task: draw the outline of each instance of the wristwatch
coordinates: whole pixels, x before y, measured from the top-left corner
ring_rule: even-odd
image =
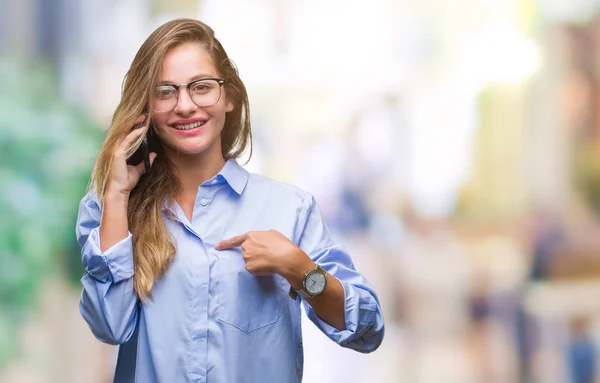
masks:
[[[290,297],[295,300],[298,293],[304,298],[311,298],[320,294],[324,291],[326,286],[327,282],[326,278],[327,272],[323,269],[317,264],[314,269],[311,270],[306,273],[301,288],[297,290],[290,286]]]

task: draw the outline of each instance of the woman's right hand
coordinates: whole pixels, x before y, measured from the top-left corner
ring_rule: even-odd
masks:
[[[138,183],[141,176],[145,173],[145,169],[143,161],[137,165],[127,165],[127,151],[130,147],[137,139],[144,134],[144,129],[139,129],[134,129],[129,133],[120,141],[115,150],[111,167],[109,171],[106,193],[115,193],[128,195]],[[152,166],[157,154],[153,152],[150,155],[150,162]],[[146,117],[143,115],[136,120],[136,125],[144,121]]]

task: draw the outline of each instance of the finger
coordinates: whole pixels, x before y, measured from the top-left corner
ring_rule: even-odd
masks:
[[[119,146],[126,150],[139,136],[141,134],[140,130],[141,130],[143,133],[144,129],[139,129],[144,127],[146,124],[147,114],[142,114],[136,119],[131,132],[130,132],[120,141]]]
[[[138,174],[141,178],[141,175],[145,174],[145,165],[143,161],[136,165],[134,167],[138,173]],[[157,157],[157,153],[153,152],[149,154],[150,163],[151,167],[153,163],[156,157]]]
[[[141,127],[145,124],[142,123],[145,123],[147,116],[146,114],[141,114],[136,120],[134,125],[134,129]]]
[[[220,242],[214,247],[218,250],[230,249],[231,248],[240,246],[246,241],[247,237],[247,233],[241,235],[239,235],[223,241]]]
[[[255,276],[266,276],[274,274],[273,272],[263,266],[262,267],[253,263],[252,264],[246,263],[246,267],[245,267],[248,272]]]
[[[134,130],[128,133],[119,144],[119,149],[125,151],[141,136],[145,133],[144,129],[134,129]]]
[[[157,156],[157,153],[153,152],[152,152],[149,154],[150,164],[152,166],[154,161]]]

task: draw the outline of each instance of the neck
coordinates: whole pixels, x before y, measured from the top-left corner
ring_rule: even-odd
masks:
[[[213,177],[223,168],[225,161],[220,150],[218,152],[210,153],[203,153],[199,155],[190,156],[175,152],[167,153],[167,155],[174,166],[180,186],[180,195],[186,195],[191,194],[195,196],[200,185]]]

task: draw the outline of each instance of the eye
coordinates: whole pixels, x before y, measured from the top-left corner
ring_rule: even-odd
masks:
[[[215,83],[214,85],[212,81],[202,81],[194,83],[190,87],[190,92],[194,93],[195,94],[206,94],[210,92],[215,88]]]
[[[155,91],[155,95],[156,99],[161,100],[170,99],[168,98],[176,97],[177,93],[176,89],[171,86],[158,86]]]

